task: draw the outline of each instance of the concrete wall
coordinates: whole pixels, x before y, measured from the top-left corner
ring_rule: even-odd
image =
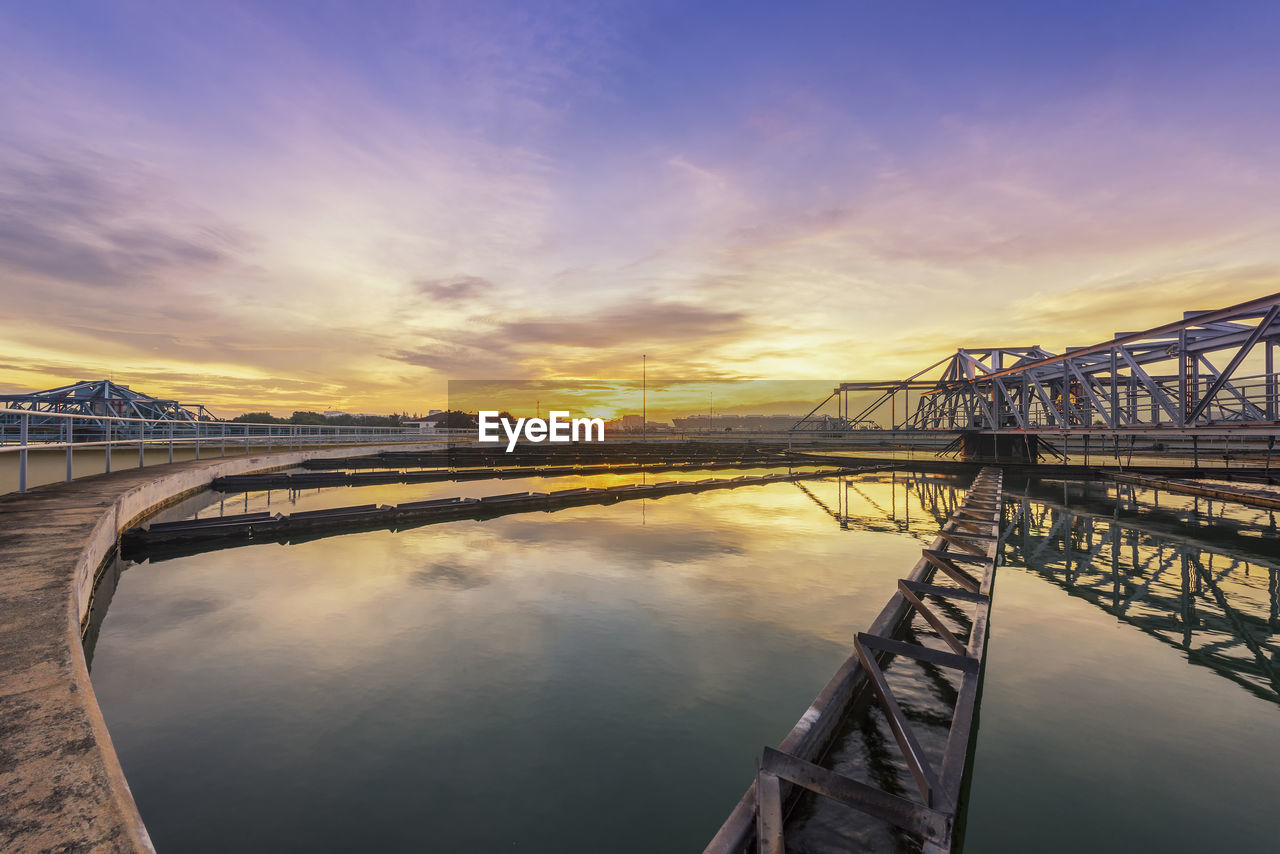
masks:
[[[0,497],[0,851],[152,851],[152,846],[120,767],[91,687],[79,631],[91,603],[96,574],[116,547],[120,533],[151,512],[206,487],[215,477],[291,467],[305,460],[386,451],[424,450],[438,445],[398,443],[386,446],[341,447],[183,462],[85,478]]]

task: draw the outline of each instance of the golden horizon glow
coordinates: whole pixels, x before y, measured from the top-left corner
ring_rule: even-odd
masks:
[[[645,353],[650,383],[770,380],[900,379],[964,346],[1078,346],[1280,290],[1280,174],[1270,144],[1278,119],[1260,95],[1280,65],[1266,39],[1274,9],[1216,13],[1175,4],[1150,11],[1145,43],[1104,39],[1096,21],[1124,10],[1040,10],[985,19],[916,18],[895,7],[820,11],[802,6],[725,16],[624,3],[609,12],[551,2],[538,12],[289,6],[228,11],[196,2],[165,10],[85,4],[74,16],[23,3],[0,12],[0,206],[0,393],[32,391],[105,376],[146,394],[206,405],[223,417],[254,411],[424,412],[448,406],[448,381],[504,377],[572,383],[639,377]],[[722,410],[777,412],[783,401],[745,397]],[[579,398],[580,408],[619,413],[622,400]]]

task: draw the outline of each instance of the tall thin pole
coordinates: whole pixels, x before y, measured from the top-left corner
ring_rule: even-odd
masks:
[[[19,463],[19,482],[18,493],[25,493],[27,489],[27,476],[29,429],[29,414],[23,413],[20,417],[20,440]],[[33,408],[36,404],[30,404]]]
[[[642,353],[642,441],[647,441],[647,355]]]

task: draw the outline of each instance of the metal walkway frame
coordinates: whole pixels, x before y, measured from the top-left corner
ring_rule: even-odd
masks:
[[[84,417],[78,427],[93,426],[104,430],[112,420],[130,419],[130,423],[152,427],[167,422],[189,423],[218,421],[203,405],[185,405],[174,399],[157,398],[104,379],[92,381],[83,381],[52,389],[24,394],[0,395],[0,406],[12,410],[23,410],[33,413],[27,420],[32,429],[50,425],[61,426],[57,419],[36,417],[34,413],[46,413],[50,415],[76,415]],[[17,424],[15,413],[0,413],[0,423]],[[135,431],[143,429],[140,425]]]
[[[1280,341],[1280,297],[1280,292],[1218,310],[1185,312],[1183,319],[1139,332],[1120,332],[1108,341],[1055,354],[1039,346],[963,348],[904,380],[841,383],[814,412],[836,396],[846,424],[878,423],[887,405],[891,429],[953,432],[967,430],[1020,433],[1138,435],[1144,433],[1210,435],[1225,431],[1275,438],[1280,431],[1280,382],[1274,353]],[[870,403],[857,412],[850,407],[850,394],[874,394]],[[793,430],[811,429],[803,419]]]
[[[812,792],[902,828],[923,838],[927,854],[951,852],[972,737],[972,727],[984,655],[1001,516],[1002,471],[988,467],[978,473],[965,497],[878,616],[868,631],[856,634],[853,653],[777,748],[764,747],[754,782],[705,850],[705,854],[735,854],[749,850],[753,839],[758,854],[784,854],[786,810],[803,791]],[[842,720],[867,689],[878,699],[918,788],[919,800],[902,797],[824,768],[819,764]],[[932,765],[902,710],[883,669],[892,656],[904,656],[962,672],[961,685],[940,767]],[[931,598],[974,605],[975,611],[971,630],[966,641],[955,636],[926,601]],[[905,642],[896,638],[918,613],[948,648],[942,649]],[[939,572],[954,582],[945,586],[931,583]]]

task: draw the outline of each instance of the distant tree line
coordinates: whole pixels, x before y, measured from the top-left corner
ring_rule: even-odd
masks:
[[[396,427],[400,426],[403,420],[408,420],[407,414],[394,414],[386,416],[344,414],[332,416],[326,416],[321,413],[310,411],[295,411],[287,418],[276,417],[267,412],[258,412],[244,413],[229,420],[233,422],[265,423],[324,426]]]
[[[478,427],[477,415],[458,410],[447,410],[430,417],[436,421],[438,427],[452,429],[466,429]]]
[[[311,411],[296,411],[287,418],[276,417],[267,412],[252,412],[239,415],[229,420],[235,422],[329,426],[398,427],[407,421],[428,420],[436,422],[438,427],[453,429],[469,429],[479,426],[476,414],[458,410],[447,410],[428,416],[410,415],[406,412],[387,416],[359,415],[346,414],[331,416]],[[500,412],[499,417],[515,420],[506,410]]]

